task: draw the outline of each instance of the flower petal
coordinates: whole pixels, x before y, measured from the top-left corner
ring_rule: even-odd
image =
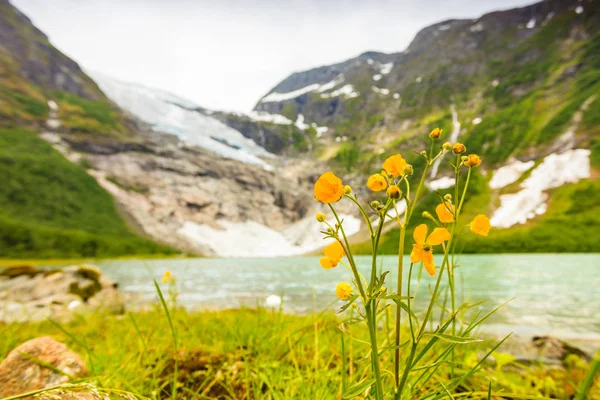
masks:
[[[482,236],[487,236],[491,228],[491,224],[489,219],[486,215],[480,214],[473,219],[470,225],[470,229],[472,232]]]
[[[427,243],[433,246],[438,245],[450,239],[451,237],[450,233],[449,232],[446,228],[435,228],[427,240]]]
[[[332,203],[340,200],[344,193],[344,187],[341,179],[332,172],[328,171],[320,176],[319,179],[315,182],[314,189],[314,196],[316,200],[325,203]]]
[[[423,251],[423,262],[426,270],[431,276],[435,276],[436,272],[434,261],[433,253],[430,251]]]
[[[426,224],[422,224],[418,226],[417,226],[414,231],[413,233],[413,237],[416,243],[421,245],[425,243],[425,241],[427,234],[428,229]]]
[[[330,269],[335,267],[336,265],[337,267],[337,262],[333,262],[335,261],[328,257],[322,257],[320,260],[320,265],[325,269]]]
[[[415,264],[421,261],[423,256],[423,247],[422,245],[414,244],[410,255],[410,259],[413,264]]]
[[[335,261],[336,265],[344,256],[344,250],[341,244],[337,241],[334,242],[325,247],[324,251],[324,255]]]
[[[454,210],[454,206],[450,203],[448,202],[444,202],[446,203],[440,204],[436,207],[436,213],[441,223],[449,223],[454,222],[454,218],[453,214]]]

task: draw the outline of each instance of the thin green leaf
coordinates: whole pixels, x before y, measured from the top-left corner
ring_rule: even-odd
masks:
[[[465,344],[478,342],[482,342],[484,340],[470,337],[456,336],[448,334],[438,333],[433,332],[435,333],[425,333],[425,335],[438,337],[439,338],[445,341],[452,343],[461,344]]]
[[[359,395],[363,393],[367,388],[371,386],[375,383],[375,379],[368,379],[353,385],[349,388],[347,392],[342,395],[343,400],[344,399],[350,399]]]

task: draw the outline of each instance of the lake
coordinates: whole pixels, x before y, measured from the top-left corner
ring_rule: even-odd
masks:
[[[513,332],[524,335],[551,334],[563,337],[598,340],[600,336],[600,254],[504,254],[500,255],[463,255],[458,258],[460,265],[457,283],[462,287],[456,292],[470,303],[488,300],[479,308],[490,309],[512,298],[485,326],[487,330],[502,334]],[[338,282],[351,280],[350,272],[342,266],[329,270],[321,269],[318,257],[292,257],[288,258],[208,258],[101,262],[96,264],[120,284],[124,291],[138,294],[143,301],[154,301],[156,297],[152,279],[160,280],[165,269],[171,270],[177,281],[180,303],[191,309],[206,308],[212,309],[264,305],[268,296],[279,295],[283,297],[283,309],[288,312],[306,313],[329,308],[333,311],[342,303],[335,298],[334,289]],[[428,285],[436,283],[434,279],[424,272],[419,283],[416,268],[413,277],[413,285],[419,285],[415,303],[421,310],[429,299]],[[383,270],[390,270],[391,290],[395,287],[396,256],[380,257]],[[369,272],[370,257],[356,257],[363,275]]]

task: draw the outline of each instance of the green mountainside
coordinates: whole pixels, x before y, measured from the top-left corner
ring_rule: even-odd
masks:
[[[47,257],[105,257],[131,254],[172,253],[172,249],[138,236],[131,231],[119,213],[111,196],[86,172],[84,167],[72,163],[34,132],[43,130],[50,113],[49,100],[57,102],[62,129],[74,138],[80,136],[92,141],[113,140],[131,136],[125,117],[104,95],[79,66],[51,45],[46,36],[32,25],[28,18],[4,0],[0,0],[0,177],[0,258]]]
[[[594,237],[600,229],[600,181],[600,61],[600,11],[593,1],[566,0],[546,0],[526,7],[490,13],[473,20],[448,20],[422,29],[404,52],[392,54],[370,52],[344,62],[293,74],[278,84],[257,103],[256,110],[285,116],[292,119],[301,114],[309,122],[330,128],[323,137],[314,141],[314,151],[338,173],[355,181],[355,186],[363,186],[366,176],[380,168],[384,159],[398,152],[417,166],[423,162],[412,152],[428,148],[427,133],[436,126],[444,129],[440,144],[450,139],[454,130],[470,152],[481,154],[483,162],[472,185],[473,196],[465,208],[491,215],[500,207],[500,196],[518,192],[521,184],[548,155],[562,153],[570,149],[591,149],[589,179],[543,191],[548,196],[546,212],[506,229],[493,229],[489,240],[477,240],[467,235],[462,239],[466,252],[505,252],[600,251],[600,244]],[[495,169],[517,161],[536,163],[514,183],[502,188],[491,189],[489,184]],[[385,238],[383,249],[391,253],[397,250],[398,230],[392,229]],[[429,189],[422,200],[420,211],[432,210],[439,198]],[[450,169],[445,161],[440,164],[439,172],[427,180],[450,175]],[[454,193],[454,187],[440,188],[440,193]],[[412,220],[415,226],[426,221],[418,216]]]

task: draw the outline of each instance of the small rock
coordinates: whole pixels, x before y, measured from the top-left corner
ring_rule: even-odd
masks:
[[[26,342],[13,349],[0,364],[0,397],[12,396],[59,385],[69,382],[71,377],[82,377],[87,375],[87,368],[82,358],[77,354],[70,350],[63,344],[49,337],[40,337]],[[63,372],[62,374],[44,366],[22,354],[28,354]]]
[[[27,276],[32,277],[43,272],[35,267],[30,265],[18,265],[14,266],[10,266],[0,270],[0,277],[6,277],[12,279],[21,276]]]
[[[583,351],[577,348],[572,346],[565,342],[551,336],[536,336],[532,338],[532,343],[542,357],[550,359],[563,361],[570,355],[575,355],[587,361],[591,361],[591,357]]]

